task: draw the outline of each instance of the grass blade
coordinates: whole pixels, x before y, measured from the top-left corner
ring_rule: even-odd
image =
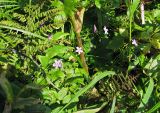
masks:
[[[159,109],[160,107],[160,102],[159,102],[148,111],[146,112],[148,113],[152,113]]]
[[[72,101],[73,101],[80,96],[90,89],[92,87],[100,80],[105,77],[110,75],[114,75],[116,73],[112,71],[106,71],[104,72],[100,72],[95,74],[94,76],[95,76],[93,80],[86,86],[83,88],[81,89],[83,90],[78,91],[75,95],[70,101],[68,104],[67,104],[58,112],[56,113],[61,113],[64,109],[72,103]]]
[[[145,93],[141,103],[140,104],[138,108],[138,111],[143,109],[143,108],[148,102],[151,95],[153,91],[154,86],[154,82],[152,78],[150,78],[149,86],[148,87],[146,93]]]

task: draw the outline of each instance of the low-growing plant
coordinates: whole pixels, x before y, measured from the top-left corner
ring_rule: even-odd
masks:
[[[0,74],[0,112],[7,113],[83,113],[112,113],[117,112],[140,113],[147,112],[145,113],[159,112],[160,104],[159,105],[160,97],[160,81],[159,77],[160,73],[160,53],[159,55],[160,43],[159,34],[160,30],[159,25],[160,21],[160,3],[156,1],[136,0],[127,0],[123,1],[119,0],[35,0],[8,0],[10,1],[1,0],[0,3]]]

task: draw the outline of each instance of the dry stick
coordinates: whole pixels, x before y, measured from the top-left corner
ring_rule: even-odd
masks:
[[[84,17],[85,8],[79,8],[76,13],[75,15],[70,17],[74,30],[76,34],[77,42],[78,47],[81,47],[83,50],[83,46],[81,37],[80,33],[82,28],[83,22],[83,15]],[[80,54],[80,58],[82,63],[83,68],[85,69],[87,73],[89,73],[88,70],[88,65],[87,65],[84,52]]]
[[[141,15],[142,25],[146,24],[145,23],[144,8],[144,2],[145,1],[141,0],[140,7],[141,11]]]

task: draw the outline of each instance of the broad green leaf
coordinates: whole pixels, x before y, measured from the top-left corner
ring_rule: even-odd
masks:
[[[110,112],[110,113],[114,113],[115,109],[116,99],[116,97],[114,96],[111,109]]]
[[[9,81],[4,77],[2,76],[4,75],[0,75],[0,85],[5,93],[6,95],[7,101],[10,103],[14,102],[13,101],[13,93],[11,85]]]
[[[38,58],[42,66],[42,67],[46,68],[49,62],[49,60],[48,56],[42,56],[38,55]]]
[[[160,102],[159,102],[155,105],[148,111],[145,113],[153,113],[160,108]]]
[[[63,72],[60,70],[52,70],[50,71],[49,72],[50,76],[47,77],[52,81],[52,82],[56,80],[63,79],[64,79],[65,75],[64,72]]]
[[[140,109],[138,111],[145,106],[148,102],[151,95],[153,91],[154,86],[154,82],[152,78],[150,78],[149,86],[148,87],[145,94],[144,95],[140,104],[138,108]]]
[[[61,45],[54,45],[53,47],[48,49],[45,51],[47,56],[50,58],[52,58],[57,55],[66,53],[69,47]]]
[[[115,72],[111,71],[107,71],[103,72],[99,72],[94,75],[94,79],[87,85],[76,93],[75,92],[75,96],[71,99],[69,103],[64,106],[59,112],[55,112],[57,113],[61,112],[68,106],[76,99],[80,96],[86,92],[92,87],[100,80],[107,76],[110,76],[115,74]]]
[[[56,40],[55,41],[60,39],[68,35],[69,35],[69,33],[59,32],[55,33],[52,37],[52,40]]]

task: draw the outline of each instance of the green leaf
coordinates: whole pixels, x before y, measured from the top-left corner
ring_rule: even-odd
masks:
[[[114,96],[111,109],[110,113],[114,113],[115,109],[116,99],[116,97]]]
[[[49,60],[48,56],[42,56],[38,55],[38,58],[40,62],[42,65],[42,67],[46,68],[49,62]]]
[[[150,78],[149,86],[148,87],[146,92],[143,97],[141,102],[138,108],[140,108],[138,110],[142,109],[148,102],[151,95],[153,91],[154,86],[154,82],[152,78]]]
[[[52,70],[50,71],[49,72],[50,76],[47,77],[52,81],[52,82],[56,80],[63,79],[64,79],[65,75],[64,72],[63,72],[60,70]]]
[[[52,37],[54,37],[51,39],[55,41],[60,39],[68,35],[69,35],[69,33],[59,32],[55,33]]]
[[[48,49],[45,51],[47,56],[50,58],[52,58],[57,55],[66,53],[69,47],[61,45],[54,45],[53,47]]]
[[[63,98],[62,102],[63,104],[67,104],[71,99],[71,95],[67,95]]]
[[[133,0],[133,1],[130,7],[130,16],[129,14],[130,19],[132,19],[135,11],[136,11],[137,8],[140,2],[140,0]]]
[[[64,106],[59,112],[55,112],[57,113],[61,112],[68,106],[76,99],[80,96],[86,92],[98,82],[98,81],[107,76],[110,76],[115,74],[115,72],[111,71],[105,71],[103,72],[99,72],[94,75],[94,79],[87,85],[76,93],[75,92],[75,96],[71,99],[69,103]]]
[[[10,83],[6,78],[1,75],[0,76],[1,76],[0,79],[0,84],[6,95],[7,101],[10,103],[14,102],[13,101],[13,93],[12,88]]]
[[[95,0],[95,3],[96,7],[100,9],[101,7],[100,0]]]

